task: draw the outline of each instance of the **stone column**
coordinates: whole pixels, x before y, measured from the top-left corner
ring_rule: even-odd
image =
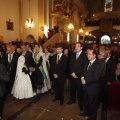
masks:
[[[50,17],[49,20],[49,28],[52,29],[54,28],[54,17]],[[49,0],[49,10],[54,11],[54,7],[53,2],[55,0]]]

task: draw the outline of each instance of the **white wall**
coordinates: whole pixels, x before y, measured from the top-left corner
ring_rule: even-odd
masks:
[[[29,0],[22,0],[22,21],[23,27],[22,25],[23,31],[23,38],[22,38],[24,42],[26,38],[29,34],[31,34],[36,38],[34,39],[38,40],[38,0],[30,0],[30,10],[31,18],[33,18],[35,26],[33,26],[35,27],[31,29],[29,28],[25,28],[25,23],[26,19],[30,17],[29,14]]]
[[[20,34],[19,36],[19,4],[18,0],[0,0],[0,36],[3,36],[3,40],[4,42],[8,42],[17,39],[15,38],[19,38]],[[12,23],[13,21],[14,23],[14,31],[10,31],[6,29],[6,21],[9,21],[10,18]]]

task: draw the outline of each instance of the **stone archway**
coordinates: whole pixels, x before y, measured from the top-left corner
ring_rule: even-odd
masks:
[[[26,42],[31,43],[32,43],[36,40],[35,39],[33,35],[28,35],[26,38]]]

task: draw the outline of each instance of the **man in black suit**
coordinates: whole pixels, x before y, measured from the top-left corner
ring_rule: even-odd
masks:
[[[5,82],[6,84],[9,80],[9,75],[7,73],[6,69],[4,65],[0,63],[0,118],[1,120],[3,111],[4,103],[4,96],[6,93]]]
[[[101,82],[100,80],[101,84],[101,96],[102,108],[102,112],[107,113],[107,109],[108,99],[108,90],[109,86],[114,79],[114,76],[116,68],[116,64],[115,59],[114,61],[111,57],[112,53],[111,50],[106,50],[107,57],[105,61],[106,63],[106,68],[104,76],[103,75]]]
[[[76,93],[77,91],[77,96],[78,102],[80,109],[80,114],[83,115],[84,113],[83,107],[84,105],[84,97],[83,90],[83,86],[80,79],[81,79],[81,74],[85,65],[85,64],[87,61],[87,57],[85,53],[83,51],[82,53],[83,45],[83,44],[79,42],[77,44],[76,42],[75,49],[76,53],[75,53],[71,55],[70,64],[71,77],[70,80],[71,85],[70,88],[70,101],[66,103],[69,105],[76,102]]]
[[[97,55],[95,50],[89,50],[88,53],[88,60],[90,60],[86,65],[83,72],[81,79],[82,85],[83,83],[84,95],[84,107],[86,116],[89,116],[85,119],[90,120],[96,120],[97,114],[98,105],[99,95],[99,91],[100,87],[99,89],[100,85],[99,80],[102,72],[102,68],[100,62],[99,63],[96,59],[96,55]]]
[[[32,61],[34,61],[32,56],[32,52],[31,52],[28,50],[27,49],[26,45],[23,44],[21,47],[22,53],[21,54],[25,56],[25,63],[29,70],[30,67],[34,67],[34,62]]]
[[[60,100],[60,105],[63,105],[64,99],[64,89],[65,75],[67,63],[67,57],[62,53],[63,49],[61,45],[58,45],[56,49],[56,53],[58,53],[54,55],[53,58],[52,64],[51,68],[52,66],[52,71],[54,78],[54,83],[55,87],[54,85],[55,89],[55,98],[53,100],[54,103],[56,100]]]
[[[6,83],[6,86],[9,94],[11,92],[14,82],[16,73],[17,63],[19,55],[19,53],[18,55],[15,51],[14,53],[13,50],[11,46],[8,46],[7,49],[7,54],[3,56],[2,61],[2,62],[5,66],[7,70],[7,71],[9,74],[9,81],[7,85]]]

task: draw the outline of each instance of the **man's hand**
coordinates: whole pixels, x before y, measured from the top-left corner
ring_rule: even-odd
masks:
[[[78,78],[74,72],[70,75],[74,78]]]
[[[57,74],[53,74],[54,78],[57,79],[58,77],[58,75]]]
[[[81,78],[81,81],[83,85],[87,83],[86,82],[84,78]]]
[[[35,68],[31,67],[28,69],[32,72],[36,71],[35,70]]]
[[[107,85],[111,85],[110,81],[109,83],[108,81]]]

